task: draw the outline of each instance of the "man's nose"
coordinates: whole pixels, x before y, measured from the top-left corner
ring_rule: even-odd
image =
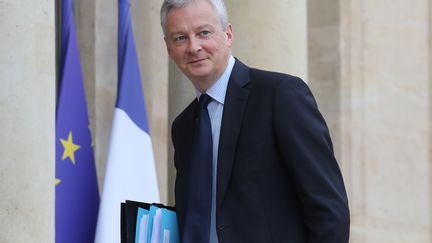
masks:
[[[198,52],[202,49],[201,45],[201,41],[198,38],[193,37],[189,38],[189,40],[188,51],[192,54],[194,54]]]

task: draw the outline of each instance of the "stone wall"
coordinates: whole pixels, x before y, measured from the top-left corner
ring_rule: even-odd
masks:
[[[431,183],[432,179],[431,166],[431,85],[431,1],[337,1],[309,0],[308,5],[309,57],[308,61],[310,82],[329,124],[335,143],[336,154],[341,165],[349,194],[352,221],[351,234],[351,242],[431,242],[432,238]]]
[[[54,234],[54,151],[56,74],[55,69],[55,20],[54,1],[35,0],[23,4],[18,1],[8,1],[0,0],[0,73],[0,196],[0,242],[52,242]]]
[[[344,169],[350,193],[353,221],[352,229],[353,241],[362,242],[431,242],[431,178],[430,167],[431,163],[429,134],[431,129],[430,112],[430,87],[431,83],[430,70],[430,1],[422,0],[408,2],[403,0],[385,1],[341,1],[341,97],[342,113],[340,118],[342,134],[340,153],[341,158],[348,162]]]

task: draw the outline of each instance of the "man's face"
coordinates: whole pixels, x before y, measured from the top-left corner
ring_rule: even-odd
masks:
[[[230,49],[232,44],[233,38],[232,30],[230,25],[223,31],[219,20],[211,4],[206,1],[199,1],[182,8],[174,8],[169,11],[166,21],[166,33],[165,40],[169,56],[174,60],[177,65],[182,71],[192,82],[197,89],[204,92],[221,76],[226,67],[230,54]]]

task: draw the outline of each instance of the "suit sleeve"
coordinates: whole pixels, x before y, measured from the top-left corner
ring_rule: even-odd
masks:
[[[349,227],[350,221],[347,197],[341,173],[335,158],[327,126],[318,109],[312,94],[306,84],[299,77],[294,79],[281,82],[275,90],[274,103],[274,125],[278,148],[289,172],[293,179],[303,206],[304,222],[307,228],[308,242],[313,243],[347,243],[349,238]]]
[[[177,170],[177,167],[178,153],[176,153],[176,148],[178,143],[177,142],[178,137],[177,132],[177,120],[174,120],[171,127],[171,138],[174,150],[174,165]]]

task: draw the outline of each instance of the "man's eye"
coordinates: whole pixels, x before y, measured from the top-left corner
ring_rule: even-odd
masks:
[[[209,31],[201,31],[200,34],[200,36],[205,37],[206,37],[210,36],[211,32]]]
[[[187,38],[184,36],[178,36],[174,38],[174,41],[177,42],[181,42],[185,40]]]

